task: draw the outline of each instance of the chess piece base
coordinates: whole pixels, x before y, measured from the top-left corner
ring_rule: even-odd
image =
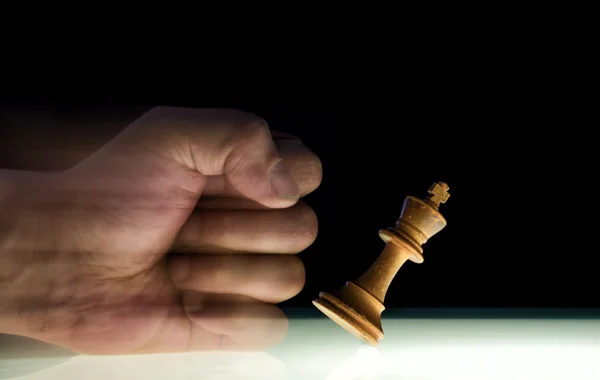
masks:
[[[342,301],[338,297],[326,292],[321,292],[318,299],[313,300],[314,306],[318,308],[324,314],[344,329],[365,342],[373,346],[377,345],[384,335],[381,326],[377,326],[371,322],[368,317],[359,312],[354,308]],[[383,307],[376,299],[372,298],[369,303],[374,303],[378,304],[376,313],[380,313]],[[358,287],[354,284],[350,282],[346,285],[352,288]]]

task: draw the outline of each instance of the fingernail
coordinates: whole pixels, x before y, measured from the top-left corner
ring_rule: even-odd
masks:
[[[299,197],[299,193],[300,191],[298,186],[294,180],[282,160],[280,160],[271,170],[269,174],[270,183],[277,194],[280,198],[288,200],[297,200]]]
[[[169,266],[169,270],[171,278],[174,282],[179,283],[184,282],[188,278],[190,270],[190,263],[188,259],[182,258],[175,258],[171,260]]]

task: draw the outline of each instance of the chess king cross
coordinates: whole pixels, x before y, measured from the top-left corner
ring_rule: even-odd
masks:
[[[379,231],[379,235],[386,245],[383,251],[375,262],[364,274],[354,281],[349,281],[339,290],[328,292],[321,292],[313,304],[328,317],[346,330],[369,344],[376,346],[384,336],[381,324],[381,314],[385,308],[383,303],[388,287],[402,265],[408,260],[419,264],[424,262],[422,245],[446,226],[446,220],[438,210],[439,206],[447,201],[450,195],[448,185],[442,182],[432,184],[428,191],[430,195],[424,199],[409,196],[405,199],[399,220],[394,227]]]

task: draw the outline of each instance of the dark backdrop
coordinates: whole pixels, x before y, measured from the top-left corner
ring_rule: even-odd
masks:
[[[237,107],[259,114],[275,129],[295,134],[322,159],[324,175],[321,187],[305,199],[318,214],[320,228],[316,243],[300,255],[307,268],[307,282],[304,291],[285,305],[307,307],[319,291],[339,286],[361,274],[378,256],[384,246],[376,231],[393,225],[399,215],[404,197],[408,195],[424,196],[432,181],[445,181],[450,185],[451,198],[441,209],[448,222],[447,227],[426,244],[423,264],[406,263],[390,287],[386,300],[386,307],[423,306],[599,307],[595,238],[595,190],[592,159],[576,158],[582,155],[596,156],[587,146],[590,136],[575,132],[574,125],[564,121],[561,107],[525,96],[518,90],[493,96],[477,91],[467,94],[423,90],[423,93],[398,97],[375,92],[362,92],[355,96],[330,93],[316,101],[309,94],[298,100],[286,99],[284,94],[274,100],[260,99],[255,94],[208,101],[193,95],[165,96],[161,94],[107,96],[59,98],[52,95],[42,98],[4,96],[4,109],[20,109],[33,118],[54,117],[53,128],[32,121],[29,133],[6,122],[1,155],[4,165],[27,167],[27,160],[11,161],[11,151],[42,148],[48,136],[111,135],[111,129],[103,130],[84,120],[117,120],[115,127],[133,119],[143,109],[153,105]],[[142,106],[132,111],[123,110],[123,106]]]

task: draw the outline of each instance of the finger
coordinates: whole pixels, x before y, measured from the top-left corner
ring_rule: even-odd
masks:
[[[173,184],[177,187],[195,193],[203,190],[209,176],[225,176],[230,187],[244,196],[268,207],[274,208],[289,207],[299,199],[299,188],[283,162],[265,121],[255,115],[235,110],[173,108],[169,107],[157,107],[138,119],[112,141],[80,166],[80,170],[88,172],[99,167],[112,176],[119,175],[128,180],[151,179],[142,177],[160,174],[161,185]]]
[[[286,167],[294,180],[298,185],[300,189],[300,196],[304,196],[314,191],[320,185],[322,178],[322,165],[318,157],[298,139],[293,137],[275,139],[275,143],[283,160],[282,162]],[[241,195],[227,180],[226,176],[212,176],[207,179],[207,183],[203,192],[203,196],[211,196],[240,197]]]
[[[301,291],[305,283],[305,272],[303,263],[297,256],[283,255],[188,255],[184,256],[175,256],[169,259],[169,274],[176,287],[183,290],[190,290],[204,293],[225,294],[238,294],[247,296],[263,302],[278,303],[290,299]]]
[[[247,199],[237,197],[233,197],[203,197],[197,202],[196,207],[198,209],[227,210],[264,210],[269,208],[254,201]]]
[[[189,292],[183,295],[183,301],[187,316],[192,324],[192,338],[190,344],[190,350],[206,349],[227,350],[263,350],[279,343],[285,338],[288,330],[288,320],[284,313],[276,306],[259,302],[251,299],[239,296],[217,295],[204,295],[200,293]]]
[[[314,211],[301,201],[292,207],[284,209],[268,210],[195,210],[181,229],[170,251],[181,253],[221,253],[226,252],[287,253],[294,254],[300,252],[310,246],[316,240],[318,229],[318,222]]]

